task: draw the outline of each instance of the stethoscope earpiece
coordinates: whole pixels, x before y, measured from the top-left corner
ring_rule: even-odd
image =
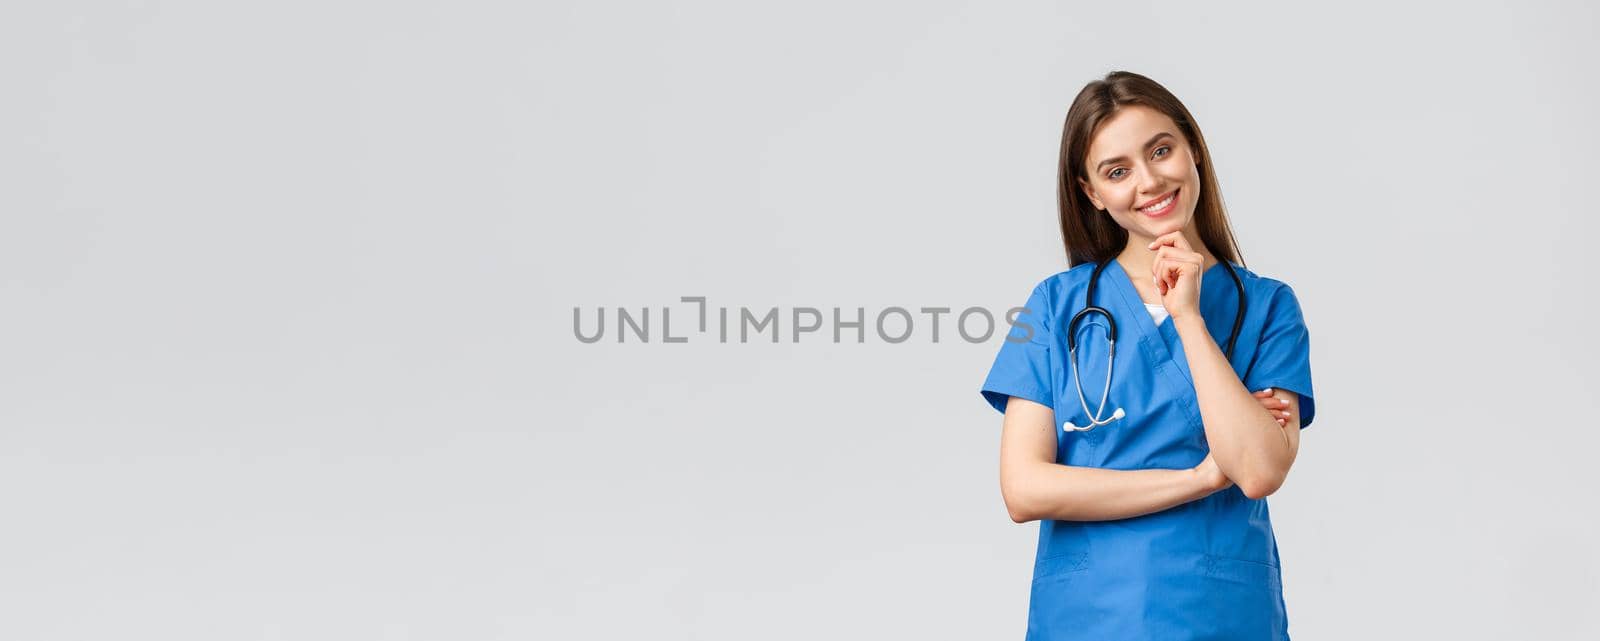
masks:
[[[1063,430],[1068,432],[1081,431],[1087,431],[1099,425],[1103,425],[1127,417],[1124,409],[1119,407],[1115,409],[1112,415],[1109,419],[1088,426],[1080,427],[1070,422],[1063,422]]]

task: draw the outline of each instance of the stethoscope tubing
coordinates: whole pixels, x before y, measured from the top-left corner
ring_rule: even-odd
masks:
[[[1124,418],[1125,412],[1118,407],[1110,417],[1101,418],[1106,406],[1112,379],[1117,333],[1116,321],[1109,311],[1093,304],[1100,274],[1115,257],[1100,260],[1093,272],[1085,296],[1085,307],[1073,316],[1068,326],[1067,337],[1072,375],[1081,405],[1090,422],[1088,426],[1078,427],[1069,422],[1063,424],[1063,429],[1070,431],[1085,431]],[[1102,315],[1107,320],[1108,360],[1106,382],[1097,410],[1090,411],[1076,367],[1076,328],[1081,320],[1092,314]],[[1247,299],[1242,282],[1233,266],[1227,260],[1221,260],[1237,289],[1239,300],[1238,308],[1226,347],[1226,358],[1232,363],[1235,346],[1247,308]]]

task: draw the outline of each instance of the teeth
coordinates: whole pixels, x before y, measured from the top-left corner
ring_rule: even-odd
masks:
[[[1170,204],[1175,197],[1176,193],[1175,191],[1173,194],[1168,196],[1167,198],[1160,202],[1145,208],[1141,208],[1141,211],[1150,212],[1160,210]]]

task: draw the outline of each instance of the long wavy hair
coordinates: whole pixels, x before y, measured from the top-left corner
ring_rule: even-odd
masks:
[[[1096,209],[1080,186],[1079,180],[1089,182],[1085,158],[1096,128],[1126,106],[1142,105],[1163,113],[1173,120],[1190,145],[1196,159],[1201,187],[1195,213],[1196,230],[1206,249],[1216,258],[1244,265],[1225,208],[1211,158],[1202,133],[1187,108],[1162,85],[1140,74],[1124,71],[1113,71],[1100,80],[1091,81],[1079,93],[1068,110],[1063,128],[1058,175],[1059,218],[1063,242],[1071,265],[1113,258],[1125,248],[1128,233],[1109,216]]]

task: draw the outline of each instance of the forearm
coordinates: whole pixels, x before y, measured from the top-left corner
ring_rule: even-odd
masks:
[[[1039,462],[1028,464],[1017,481],[1019,510],[1013,512],[1013,519],[1019,522],[1043,519],[1082,521],[1098,521],[1128,518],[1156,512],[1201,498],[1213,492],[1193,469],[1165,469],[1115,470]]]
[[[1260,497],[1275,491],[1282,483],[1293,460],[1293,450],[1285,430],[1269,415],[1262,412],[1260,404],[1245,387],[1198,316],[1174,319],[1193,378],[1207,442],[1218,467],[1249,496]]]

